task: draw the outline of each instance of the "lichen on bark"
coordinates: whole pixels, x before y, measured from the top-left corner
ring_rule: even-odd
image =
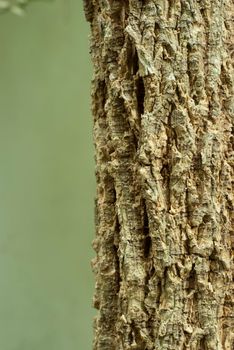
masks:
[[[93,262],[93,267],[96,274],[96,291],[93,305],[100,311],[95,321],[94,350],[173,350],[230,350],[234,348],[233,300],[233,265],[232,254],[234,230],[234,203],[233,192],[234,147],[233,20],[234,9],[232,0],[206,0],[202,1],[186,0],[84,0],[85,13],[91,27],[91,52],[94,68],[94,76],[92,84],[92,108],[94,120],[94,137],[96,164],[97,191],[95,204],[96,218],[96,236],[93,245],[97,255]]]

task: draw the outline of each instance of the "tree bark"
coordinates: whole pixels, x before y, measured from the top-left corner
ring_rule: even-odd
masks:
[[[94,68],[94,76],[92,84],[92,109],[94,120],[94,141],[96,152],[96,176],[97,180],[96,211],[96,237],[93,244],[97,254],[93,266],[96,276],[96,291],[93,304],[99,311],[95,324],[94,350],[101,350],[165,350],[169,349],[180,350],[232,350],[234,346],[232,255],[234,228],[233,170],[234,166],[233,46],[233,1],[227,0],[84,0],[85,15],[91,26],[91,52]]]

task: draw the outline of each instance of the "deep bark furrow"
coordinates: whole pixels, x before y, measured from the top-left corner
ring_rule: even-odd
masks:
[[[103,0],[85,0],[86,17],[92,24],[91,52],[94,66],[93,95],[94,134],[96,153],[97,196],[96,201],[96,238],[93,245],[98,255],[94,262],[97,283],[94,305],[100,310],[96,320],[94,350],[100,350],[180,350],[231,350],[234,345],[233,330],[233,263],[232,259],[234,188],[234,160],[233,69],[232,57],[233,24],[230,17],[234,11],[232,1],[152,0],[137,1]]]

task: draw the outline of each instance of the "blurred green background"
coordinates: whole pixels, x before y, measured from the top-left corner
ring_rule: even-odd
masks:
[[[11,14],[0,15],[0,219],[0,350],[90,350],[93,336],[92,321],[95,312],[92,308],[92,299],[94,280],[90,265],[90,261],[94,254],[90,245],[94,235],[93,202],[95,190],[94,165],[94,151],[92,133],[92,118],[90,110],[90,84],[92,69],[89,54],[89,27],[84,18],[82,0],[57,0],[51,3],[37,1],[28,7],[26,16],[21,18]]]

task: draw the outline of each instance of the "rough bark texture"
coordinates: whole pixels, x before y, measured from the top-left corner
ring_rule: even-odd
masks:
[[[100,311],[95,323],[94,350],[140,350],[147,349],[202,350],[234,350],[233,280],[232,248],[234,233],[234,201],[233,197],[234,167],[233,63],[233,4],[230,0],[85,0],[86,19],[91,23],[91,51],[94,67],[92,90],[97,187],[96,206],[96,238],[93,245],[98,255],[93,263],[96,274],[96,292],[93,305]]]

